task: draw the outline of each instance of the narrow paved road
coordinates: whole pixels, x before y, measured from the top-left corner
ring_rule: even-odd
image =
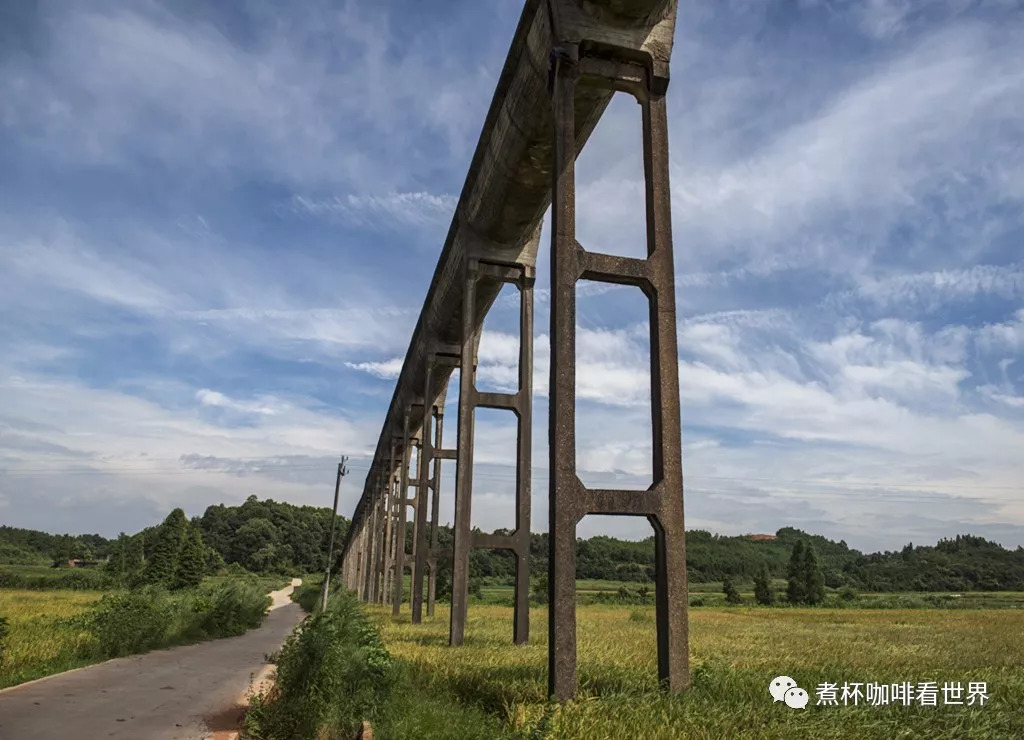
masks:
[[[291,586],[272,594],[274,606],[262,626],[239,636],[114,660],[0,691],[0,740],[94,740],[117,738],[136,740],[197,740],[209,737],[229,737],[228,731],[236,728],[250,682],[266,675],[265,655],[276,651],[303,616],[301,608],[287,597],[300,580],[294,579]]]

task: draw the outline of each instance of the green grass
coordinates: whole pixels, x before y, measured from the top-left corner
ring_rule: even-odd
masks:
[[[87,613],[103,596],[103,592],[75,591],[51,591],[9,590],[0,590],[0,614],[8,619],[10,632],[0,662],[0,689],[5,687],[90,663],[97,646],[96,638],[83,626],[76,624],[75,618]]]
[[[31,565],[16,565],[4,564],[0,566],[0,572],[7,572],[25,576],[40,577],[58,577],[63,574],[73,570],[86,571],[94,571],[98,569],[92,568],[73,569],[69,568],[55,568],[45,564]]]
[[[862,608],[1017,608],[1024,609],[1024,592],[895,592],[858,594],[853,603],[842,602],[837,589],[826,589],[827,605],[839,608],[851,606]],[[647,589],[647,600],[653,603],[654,583],[580,579],[576,581],[578,601],[582,606],[614,598],[622,587],[634,595],[641,589]],[[689,583],[690,603],[691,607],[726,606],[721,582]],[[485,578],[481,587],[482,598],[471,597],[471,603],[509,606],[513,604],[514,590],[512,585]],[[752,583],[737,583],[736,586],[745,603],[752,606],[755,602]],[[778,606],[785,606],[786,581],[775,578],[773,585]],[[407,576],[404,592],[407,599],[410,592]]]
[[[406,703],[426,702],[440,708],[453,704],[491,719],[470,737],[642,738],[805,737],[830,738],[965,737],[1008,738],[1024,736],[1024,610],[953,609],[701,608],[690,611],[693,688],[681,695],[666,695],[657,686],[653,607],[588,605],[578,608],[580,697],[562,706],[546,701],[546,609],[531,609],[531,640],[528,646],[511,646],[511,608],[473,603],[470,608],[465,646],[453,649],[447,646],[448,611],[440,604],[435,617],[418,626],[410,625],[407,611],[393,620],[388,609],[370,606],[389,652],[406,666],[413,688]],[[990,701],[983,707],[936,706],[928,707],[815,706],[815,687],[824,682],[920,682],[988,682]],[[771,701],[768,684],[778,674],[790,675],[811,694],[811,704],[802,712]],[[379,738],[412,736],[381,727]]]
[[[111,657],[241,632],[257,624],[267,604],[264,595],[267,591],[265,578],[208,579],[197,591],[141,593],[133,600],[126,600],[127,591],[35,590],[0,589],[0,615],[8,620],[8,634],[0,651],[0,689],[45,676],[101,661]],[[274,578],[274,588],[282,579]]]
[[[0,589],[45,590],[81,590],[88,591],[105,590],[112,586],[111,580],[101,568],[54,568],[42,565],[0,565]]]

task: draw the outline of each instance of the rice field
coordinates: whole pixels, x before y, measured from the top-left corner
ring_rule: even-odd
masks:
[[[858,738],[948,737],[1024,738],[1024,609],[837,609],[703,608],[690,610],[690,649],[694,687],[683,695],[668,696],[657,689],[653,607],[588,605],[578,607],[579,698],[562,706],[546,700],[546,609],[532,609],[530,645],[518,647],[511,645],[511,609],[501,605],[471,604],[464,647],[447,647],[448,610],[440,603],[435,617],[416,627],[410,624],[407,612],[393,620],[388,609],[370,606],[389,651],[408,665],[411,678],[424,695],[483,711],[496,722],[478,735],[493,737],[497,726],[508,737],[581,738],[773,738],[777,737]],[[913,704],[866,705],[864,701],[819,706],[817,690],[823,683],[919,684],[926,681],[959,684],[966,690],[971,682],[986,682],[987,699],[983,705],[946,705],[940,692],[936,706]],[[773,702],[767,687],[776,675],[790,675],[811,697],[803,711]],[[459,737],[474,736],[465,728],[457,728]]]
[[[61,590],[45,591],[1,589],[0,594],[0,615],[8,619],[9,632],[0,661],[0,688],[72,668],[91,662],[86,656],[93,651],[95,639],[91,633],[75,622],[75,617],[83,614],[103,596],[103,592]]]

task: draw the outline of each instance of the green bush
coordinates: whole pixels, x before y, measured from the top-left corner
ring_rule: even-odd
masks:
[[[207,637],[223,637],[239,635],[262,624],[271,601],[263,589],[254,583],[248,582],[230,581],[215,588],[200,588],[197,593],[202,598],[208,599],[210,606],[203,614],[200,624]]]
[[[854,601],[858,598],[858,594],[856,590],[849,586],[843,586],[838,592],[839,598],[844,601]]]
[[[291,634],[280,651],[275,685],[268,696],[255,697],[246,716],[246,736],[263,740],[286,740],[317,737],[322,727],[344,735],[354,734],[363,719],[371,719],[376,709],[386,701],[398,674],[391,657],[382,644],[379,633],[349,593],[336,593],[332,597],[327,610],[313,615]]]
[[[113,579],[101,570],[95,569],[52,569],[53,575],[29,575],[0,569],[0,588],[7,589],[18,589],[39,591],[48,590],[105,590],[111,588],[114,583]]]
[[[295,602],[299,604],[302,609],[308,613],[312,613],[319,605],[321,597],[322,578],[318,579],[311,578],[309,579],[304,579],[301,585],[293,591],[291,598]],[[332,588],[332,594],[337,590]]]
[[[225,583],[195,589],[170,592],[161,586],[146,586],[133,590],[116,592],[103,597],[88,620],[89,627],[97,639],[102,656],[111,658],[128,655],[163,647],[208,639],[238,635],[261,624],[269,604],[268,596],[255,583],[230,581]]]
[[[4,654],[9,631],[8,621],[6,617],[0,616],[0,665],[2,665],[4,661]]]
[[[142,652],[165,645],[168,641],[167,635],[172,616],[173,604],[166,590],[161,587],[150,586],[130,591],[114,592],[103,597],[92,616],[92,631],[96,636],[103,656],[112,658]]]

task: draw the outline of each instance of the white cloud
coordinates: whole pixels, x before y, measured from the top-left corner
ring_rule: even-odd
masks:
[[[890,63],[879,63],[858,81],[832,95],[832,100],[746,157],[704,168],[676,160],[672,171],[675,230],[686,237],[678,264],[708,265],[736,254],[778,266],[818,265],[834,271],[867,271],[872,254],[899,226],[912,225],[910,257],[929,242],[955,243],[962,260],[979,253],[1013,221],[986,213],[985,203],[1020,200],[1003,185],[1021,165],[1020,153],[1000,150],[995,131],[1020,131],[1019,117],[1014,113],[1024,96],[1021,51],[1008,30],[967,25],[936,32]],[[977,167],[978,157],[986,161],[984,168]],[[932,206],[941,202],[940,217]]]
[[[347,367],[368,373],[376,377],[389,380],[397,379],[403,366],[404,358],[398,357],[382,362],[376,362],[346,363]]]
[[[879,277],[864,276],[858,280],[857,294],[880,306],[929,311],[948,306],[955,301],[975,298],[980,295],[993,296],[1012,300],[1024,297],[1024,265],[1018,263],[1009,265],[977,265],[961,269],[953,269]]]
[[[235,411],[265,415],[274,415],[280,412],[275,398],[257,402],[241,402],[230,398],[219,392],[208,389],[202,389],[196,392],[196,399],[203,405],[223,408]]]
[[[327,199],[315,199],[294,195],[289,207],[295,212],[308,214],[313,216],[334,218],[352,224],[386,231],[396,227],[411,228],[431,227],[445,224],[453,218],[457,198],[446,194],[440,195],[424,192],[393,192],[383,195],[357,195],[337,196]]]

